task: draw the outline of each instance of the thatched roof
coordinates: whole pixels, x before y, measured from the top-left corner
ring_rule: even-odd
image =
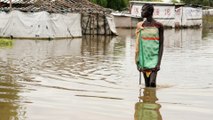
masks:
[[[17,10],[29,12],[46,11],[52,13],[70,12],[85,13],[94,13],[105,14],[111,12],[111,10],[104,8],[98,5],[92,3],[87,0],[12,0],[12,8]],[[1,2],[0,6],[2,10],[6,10],[10,8],[9,7],[10,0],[0,0]]]

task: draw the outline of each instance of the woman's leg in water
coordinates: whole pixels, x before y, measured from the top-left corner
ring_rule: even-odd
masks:
[[[149,83],[150,79],[144,71],[143,74],[145,82],[145,87],[149,87]]]
[[[157,72],[151,72],[150,76],[149,74],[148,76],[144,71],[143,74],[145,82],[145,86],[148,87],[156,87],[156,82]]]
[[[156,84],[157,72],[152,72],[150,76],[149,86],[152,87],[156,87]]]

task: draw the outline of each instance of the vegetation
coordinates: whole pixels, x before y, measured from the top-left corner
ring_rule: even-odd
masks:
[[[213,6],[213,0],[181,0],[181,2],[183,2],[187,4],[201,5],[206,6]]]
[[[131,0],[89,0],[92,2],[100,5],[104,7],[109,8],[116,10],[122,10],[128,7],[129,1]],[[135,0],[138,1],[163,1],[161,0]]]
[[[0,39],[0,48],[11,48],[13,45],[13,41],[10,39]]]
[[[172,3],[178,3],[178,1],[176,0],[171,0]]]
[[[100,5],[104,7],[109,8],[116,10],[121,10],[127,7],[128,5],[128,1],[130,0],[91,0],[89,1]]]
[[[128,0],[106,0],[108,1],[107,8],[110,8],[116,10],[121,10],[127,7],[128,5]]]
[[[100,5],[104,7],[109,8],[116,10],[122,10],[128,7],[129,1],[131,0],[89,0],[92,2]],[[183,2],[187,4],[199,5],[208,6],[212,6],[213,8],[213,0],[181,0],[181,2]],[[158,2],[163,0],[134,0],[137,1],[156,1]],[[171,0],[171,2],[176,3],[179,1],[177,0]]]
[[[89,0],[92,2],[100,5],[104,7],[107,7],[108,1],[109,0]]]
[[[135,0],[138,1],[147,1],[158,2],[162,2],[162,0]]]

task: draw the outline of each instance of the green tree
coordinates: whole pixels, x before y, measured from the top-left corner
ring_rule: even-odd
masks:
[[[208,6],[213,6],[213,0],[180,0],[183,2],[187,4],[201,5]]]
[[[89,0],[90,2],[95,3],[97,4],[97,0]]]
[[[97,4],[104,7],[107,7],[107,0],[90,0],[90,2]]]
[[[123,10],[123,9],[128,7],[129,3],[130,0],[90,0],[90,2],[92,2],[96,4],[100,5],[104,7],[110,8],[116,10]],[[160,2],[163,0],[136,0],[139,1],[153,1]]]
[[[156,2],[162,2],[162,0],[135,0],[138,1],[143,1]]]
[[[116,10],[121,10],[127,7],[129,2],[129,0],[90,0],[90,2],[92,2],[96,4],[100,5],[104,7],[110,8]]]
[[[127,7],[126,1],[124,0],[107,0],[108,2],[107,7],[110,8],[114,9],[115,10],[121,10],[126,7]]]
[[[107,7],[108,1],[106,0],[95,0],[98,2],[96,3],[104,7]]]
[[[171,0],[172,3],[178,3],[178,1],[176,0]]]

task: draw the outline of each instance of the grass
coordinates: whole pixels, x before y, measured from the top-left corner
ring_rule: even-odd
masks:
[[[13,40],[9,39],[1,39],[0,37],[0,48],[12,48],[13,44]]]

